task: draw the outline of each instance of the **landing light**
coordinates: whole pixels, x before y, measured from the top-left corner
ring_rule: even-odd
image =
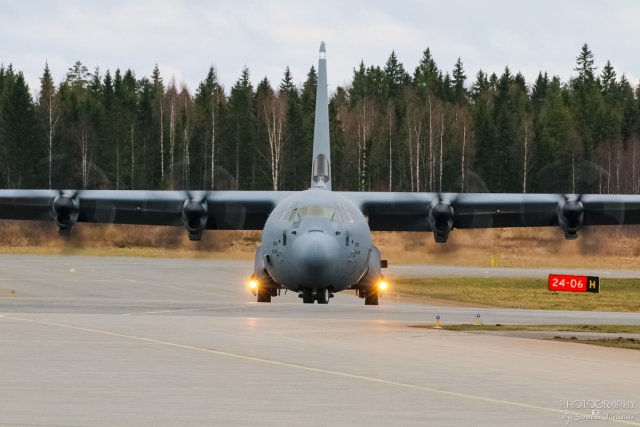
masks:
[[[259,282],[255,279],[251,279],[248,283],[248,287],[252,290],[256,290],[258,288],[259,284]]]
[[[387,290],[389,285],[388,284],[385,280],[382,280],[378,282],[378,289],[381,291]]]

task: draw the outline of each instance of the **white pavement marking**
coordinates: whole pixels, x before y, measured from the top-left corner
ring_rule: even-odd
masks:
[[[576,412],[506,400],[440,389],[361,375],[307,366],[286,362],[218,350],[154,339],[76,326],[5,315],[4,318],[20,321],[52,326],[122,338],[183,349],[196,351],[243,360],[323,374],[365,381],[433,393],[448,396],[516,407],[554,413],[575,415],[579,417],[584,415]],[[636,426],[640,426],[638,422],[610,419],[614,423]]]
[[[218,310],[225,309],[234,308],[238,306],[238,304],[232,305],[213,307],[186,308],[178,309],[174,309],[155,311],[138,312],[130,313],[126,313],[123,315],[134,316],[141,315],[162,314],[180,312],[198,311],[209,310]]]
[[[194,289],[176,286],[158,282],[151,282],[143,280],[125,278],[114,276],[102,274],[104,276],[108,278],[112,281],[122,281],[130,283],[137,283],[146,285],[163,287],[187,292],[193,292],[211,295],[219,296],[222,295],[218,292],[213,292],[204,290]],[[195,283],[192,285],[204,285],[199,283]]]

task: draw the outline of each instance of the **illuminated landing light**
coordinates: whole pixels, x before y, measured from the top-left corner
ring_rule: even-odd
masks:
[[[257,290],[257,289],[259,286],[259,282],[254,278],[253,278],[249,280],[248,285],[249,289],[250,289],[253,291]]]
[[[389,285],[385,280],[380,280],[378,283],[378,287],[379,291],[384,291],[388,289]]]

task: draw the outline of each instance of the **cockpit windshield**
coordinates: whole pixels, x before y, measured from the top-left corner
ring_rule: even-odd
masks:
[[[300,222],[303,218],[307,217],[311,217],[327,219],[333,222],[343,222],[342,218],[339,211],[335,207],[329,206],[306,206],[304,207],[296,208],[291,211],[289,218],[289,222]]]

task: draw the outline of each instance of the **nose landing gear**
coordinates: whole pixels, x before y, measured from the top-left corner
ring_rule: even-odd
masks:
[[[303,303],[308,304],[313,304],[314,300],[313,289],[306,288],[302,288],[301,297],[303,299]]]
[[[315,289],[305,288],[301,288],[301,291],[299,292],[299,296],[305,304],[313,304],[315,300],[319,304],[328,304],[330,298],[333,298],[333,293],[327,288]]]
[[[318,304],[328,304],[328,302],[330,297],[329,290],[326,288],[322,289],[320,289],[316,291],[316,299]]]

